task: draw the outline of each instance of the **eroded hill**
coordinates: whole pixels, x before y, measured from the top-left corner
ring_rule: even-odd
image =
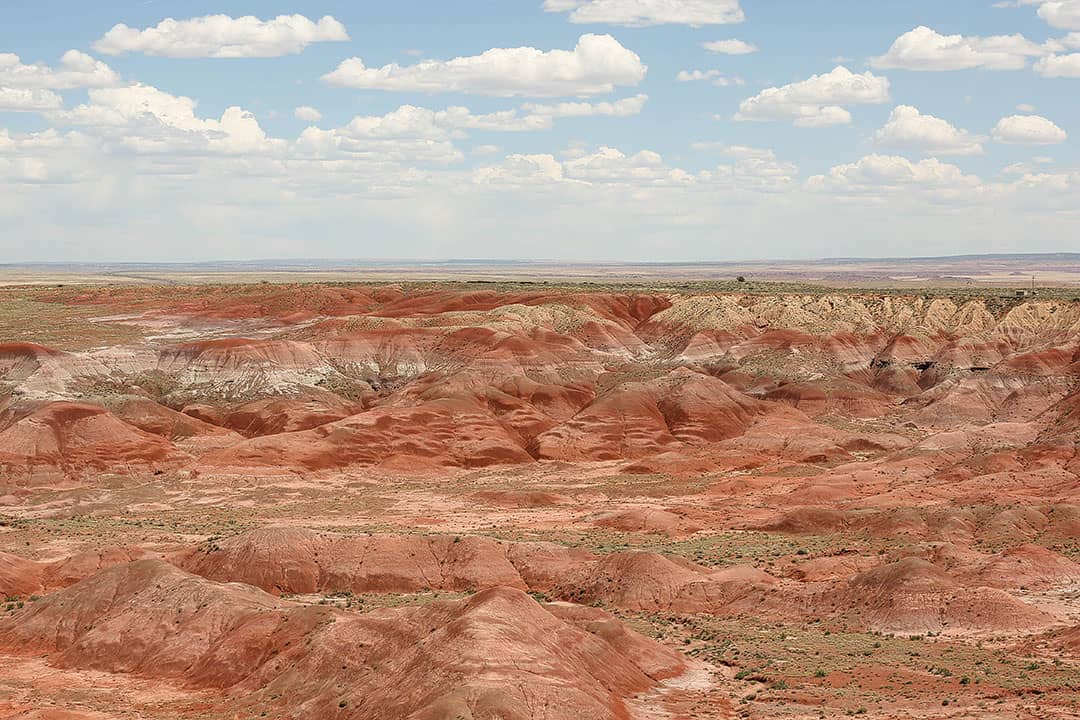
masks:
[[[1080,623],[1080,303],[1065,300],[865,294],[725,294],[401,286],[247,286],[26,289],[42,302],[107,325],[109,342],[50,345],[23,341],[0,344],[0,591],[11,598],[0,624],[0,716],[116,717],[128,710],[97,690],[104,678],[139,700],[133,710],[145,716],[178,717],[506,718],[813,717],[855,713],[876,717],[1027,717],[1075,717],[1080,667],[1074,636]]]

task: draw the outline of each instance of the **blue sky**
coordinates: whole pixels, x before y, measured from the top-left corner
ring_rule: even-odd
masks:
[[[0,245],[9,260],[184,260],[283,257],[379,258],[506,257],[593,260],[706,260],[1075,250],[1080,190],[1076,141],[1080,134],[1080,0],[917,0],[899,3],[852,0],[489,0],[369,2],[44,1],[12,4],[0,29],[0,122],[0,210],[9,228]],[[709,52],[705,43],[737,39],[754,47],[746,55]],[[676,77],[695,70],[706,79],[681,82]],[[567,60],[584,36],[589,47]],[[534,47],[533,60],[513,52]]]

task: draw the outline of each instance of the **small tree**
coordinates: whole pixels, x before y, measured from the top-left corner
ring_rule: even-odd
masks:
[[[746,278],[745,277],[740,275],[740,276],[737,277],[737,282],[741,283],[745,283],[746,282]]]

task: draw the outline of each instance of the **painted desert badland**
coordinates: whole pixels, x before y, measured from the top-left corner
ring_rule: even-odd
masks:
[[[326,718],[345,720],[646,720],[704,718],[1077,718],[1080,713],[1080,297],[1069,287],[1027,296],[1000,287],[857,289],[741,283],[523,281],[235,282],[231,284],[44,282],[0,288],[0,637],[0,718],[31,720]]]

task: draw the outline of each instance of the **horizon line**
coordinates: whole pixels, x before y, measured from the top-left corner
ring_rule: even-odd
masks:
[[[1080,260],[1080,252],[1013,253],[973,253],[952,255],[871,257],[843,256],[836,257],[718,260],[654,261],[530,259],[466,258],[313,258],[298,257],[288,258],[270,258],[144,261],[132,260],[108,261],[71,261],[55,260],[3,262],[0,267],[11,268],[43,266],[56,267],[169,267],[257,265],[267,266],[296,264],[347,265],[468,265],[488,266],[509,265],[549,265],[587,267],[618,266],[661,267],[751,265],[798,263],[812,264],[874,262],[901,262],[992,259],[1033,260]]]

